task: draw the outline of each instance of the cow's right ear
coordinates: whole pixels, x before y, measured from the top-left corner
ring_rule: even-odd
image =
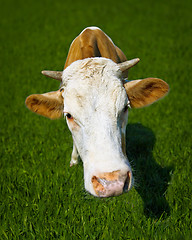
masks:
[[[63,113],[64,105],[64,100],[62,94],[64,90],[62,88],[57,91],[51,92],[50,92],[43,94],[35,94],[28,96],[25,102],[27,107],[32,111],[40,115],[47,117],[51,119],[57,119],[61,117],[62,117]]]

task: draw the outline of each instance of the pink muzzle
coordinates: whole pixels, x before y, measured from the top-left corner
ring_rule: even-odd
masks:
[[[127,191],[130,189],[131,185],[132,173],[129,171],[125,173],[123,173],[119,170],[116,171],[103,173],[102,173],[97,176],[93,176],[91,180],[93,185],[94,190],[97,196],[100,197],[105,197],[116,196],[122,194],[123,191]]]

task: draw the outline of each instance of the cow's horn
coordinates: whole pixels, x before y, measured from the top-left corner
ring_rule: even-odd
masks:
[[[43,70],[41,73],[46,76],[57,80],[62,81],[62,77],[63,71],[53,71]]]
[[[140,60],[139,58],[134,58],[136,59],[129,60],[118,64],[118,66],[119,66],[121,71],[123,72],[129,69],[138,63]]]

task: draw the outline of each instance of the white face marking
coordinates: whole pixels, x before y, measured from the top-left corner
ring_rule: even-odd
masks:
[[[67,123],[78,151],[84,164],[84,170],[85,188],[94,195],[95,195],[91,182],[91,178],[95,175],[104,172],[112,172],[118,170],[125,172],[132,171],[126,157],[122,152],[121,139],[121,135],[122,131],[125,132],[127,121],[127,112],[123,111],[128,103],[128,100],[126,92],[121,82],[121,74],[117,64],[108,59],[102,58],[95,58],[93,59],[86,59],[77,61],[70,65],[63,73],[63,85],[65,89],[63,94],[64,98],[64,114],[70,114],[71,118],[67,118]]]

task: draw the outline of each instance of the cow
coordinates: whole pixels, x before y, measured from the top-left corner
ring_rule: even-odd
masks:
[[[70,166],[77,165],[79,158],[83,161],[84,175],[84,181],[85,189],[94,196],[101,197],[105,197],[116,196],[130,190],[133,185],[134,180],[131,166],[126,155],[126,128],[129,108],[140,108],[151,104],[166,95],[169,90],[168,84],[162,80],[157,78],[150,78],[128,81],[128,70],[139,62],[139,57],[128,61],[124,54],[100,28],[94,27],[87,27],[72,41],[68,54],[63,71],[42,71],[42,74],[60,81],[61,82],[59,90],[42,94],[35,94],[28,96],[25,103],[30,110],[36,113],[51,119],[56,119],[60,118],[64,115],[68,126],[72,134],[73,143],[73,147]]]

